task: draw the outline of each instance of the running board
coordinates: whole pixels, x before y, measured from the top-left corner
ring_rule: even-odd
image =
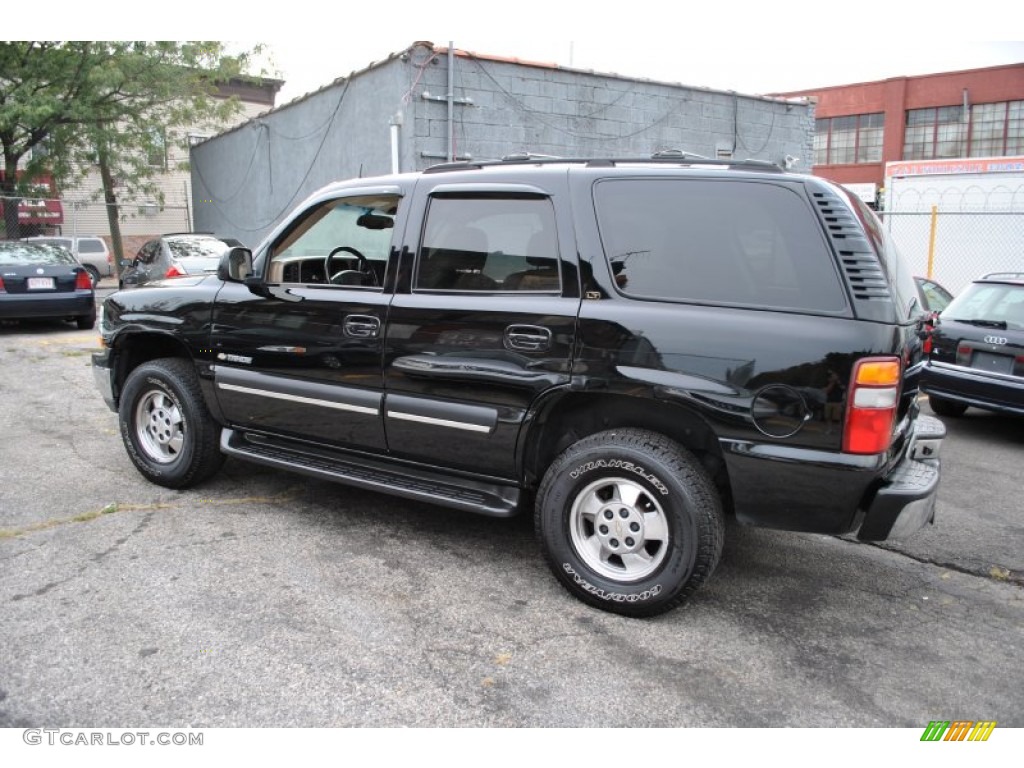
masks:
[[[222,432],[221,452],[240,459],[336,482],[411,499],[459,509],[494,517],[509,517],[517,514],[521,491],[515,486],[434,473],[404,465],[398,466],[362,456],[342,455],[312,446],[287,442],[225,428]]]

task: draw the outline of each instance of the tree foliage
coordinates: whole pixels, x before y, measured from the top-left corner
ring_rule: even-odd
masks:
[[[217,84],[245,75],[259,49],[229,54],[221,42],[111,41],[0,41],[0,137],[4,174],[0,195],[15,198],[19,193],[18,166],[25,180],[46,171],[61,185],[71,182],[97,164],[104,180],[102,193],[116,218],[117,201],[160,194],[153,177],[164,169],[150,162],[152,157],[172,144],[187,142],[185,131],[198,125],[221,126],[242,108],[235,98],[217,98]],[[17,207],[9,204],[5,208],[9,237],[18,226],[8,213]]]

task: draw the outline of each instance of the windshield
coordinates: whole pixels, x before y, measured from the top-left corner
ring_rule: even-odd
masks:
[[[1024,329],[1024,285],[979,282],[971,284],[966,290],[952,301],[943,313],[943,318],[954,321],[1014,329]]]

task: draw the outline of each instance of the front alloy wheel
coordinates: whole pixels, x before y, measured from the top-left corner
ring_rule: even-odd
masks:
[[[148,458],[159,464],[169,464],[179,459],[185,440],[183,417],[181,411],[177,405],[164,390],[157,388],[143,394],[136,407],[134,423],[138,445]]]
[[[145,477],[156,484],[178,489],[190,487],[213,475],[223,463],[224,456],[219,449],[220,428],[208,411],[194,366],[190,359],[166,358],[143,363],[130,373],[121,391],[119,407],[119,424],[124,444],[131,460]]]

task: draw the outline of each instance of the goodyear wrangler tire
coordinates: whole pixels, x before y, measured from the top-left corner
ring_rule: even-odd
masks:
[[[720,500],[714,486],[699,462],[679,445],[657,433],[639,429],[615,429],[592,435],[571,446],[553,462],[543,479],[536,499],[535,526],[544,554],[557,579],[580,600],[604,610],[635,617],[656,615],[676,607],[709,578],[720,558],[725,532]]]
[[[190,360],[167,358],[142,364],[129,375],[122,390],[119,406],[119,422],[122,438],[129,456],[141,474],[155,484],[177,489],[190,487],[208,478],[220,468],[225,456],[219,450],[220,429],[206,409],[197,375]]]

